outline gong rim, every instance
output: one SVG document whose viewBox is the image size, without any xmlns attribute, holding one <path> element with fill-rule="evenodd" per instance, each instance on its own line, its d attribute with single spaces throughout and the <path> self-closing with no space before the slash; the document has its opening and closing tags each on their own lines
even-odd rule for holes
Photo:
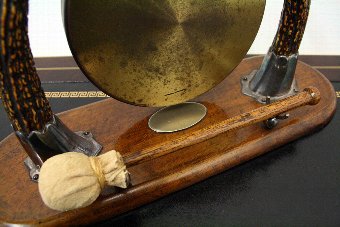
<svg viewBox="0 0 340 227">
<path fill-rule="evenodd" d="M 76 6 L 72 6 L 72 3 L 78 2 L 74 0 L 62 0 L 63 8 L 63 16 L 66 35 L 69 43 L 70 49 L 80 69 L 89 80 L 102 91 L 113 98 L 125 103 L 140 106 L 152 106 L 159 107 L 178 104 L 192 99 L 207 92 L 224 80 L 241 61 L 247 53 L 256 36 L 262 21 L 265 5 L 265 0 L 254 0 L 250 1 L 242 0 L 248 7 L 252 4 L 258 8 L 251 18 L 249 16 L 247 20 L 249 24 L 256 25 L 251 32 L 246 32 L 247 39 L 241 48 L 237 49 L 240 53 L 236 56 L 231 57 L 233 62 L 228 66 L 223 68 L 223 73 L 221 69 L 217 70 L 221 75 L 217 76 L 216 78 L 210 79 L 209 84 L 203 88 L 195 89 L 185 96 L 180 95 L 170 100 L 166 99 L 149 101 L 148 99 L 154 99 L 154 97 L 158 97 L 161 95 L 152 94 L 142 98 L 138 97 L 139 94 L 144 92 L 136 92 L 131 99 L 116 93 L 116 89 L 109 88 L 103 85 L 107 83 L 93 75 L 93 72 L 89 71 L 80 54 L 82 50 L 74 44 L 78 41 L 77 40 L 72 33 L 72 21 L 73 16 L 71 10 Z M 167 94 L 172 95 L 176 95 L 176 93 L 186 92 L 186 89 L 176 89 L 178 90 Z M 152 90 L 164 90 L 164 87 L 158 85 L 158 88 L 156 85 Z M 143 83 L 139 86 L 143 89 L 146 89 L 144 84 L 151 84 L 149 83 Z M 203 79 L 196 84 L 202 85 L 205 81 Z M 125 90 L 132 91 L 136 89 L 130 87 Z M 229 2 L 225 0 L 216 0 L 216 2 Z M 171 83 L 175 81 L 173 78 L 169 79 Z M 225 64 L 228 60 L 224 60 L 221 64 Z M 206 73 L 206 78 L 209 78 L 210 74 Z M 185 86 L 192 86 L 188 82 Z M 218 55 L 215 60 L 219 62 Z M 146 93 L 150 93 L 150 89 L 145 92 Z M 113 85 L 117 82 L 111 81 Z M 150 80 L 152 83 L 157 80 Z M 124 84 L 124 78 L 121 83 Z M 124 89 L 126 87 L 119 85 Z M 196 0 L 192 0 L 193 3 Z M 80 2 L 84 3 L 83 0 Z M 253 19 L 254 21 L 250 23 Z"/>
</svg>

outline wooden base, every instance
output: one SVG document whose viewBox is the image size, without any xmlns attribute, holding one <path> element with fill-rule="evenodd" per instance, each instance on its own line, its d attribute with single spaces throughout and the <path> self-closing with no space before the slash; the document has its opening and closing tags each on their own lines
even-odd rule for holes
<svg viewBox="0 0 340 227">
<path fill-rule="evenodd" d="M 44 205 L 40 197 L 37 184 L 29 180 L 28 174 L 23 164 L 26 154 L 13 134 L 8 137 L 0 143 L 0 224 L 57 225 L 74 225 L 85 224 L 109 218 L 150 202 L 175 191 L 182 189 L 251 159 L 323 127 L 329 122 L 335 111 L 336 105 L 336 97 L 332 86 L 324 76 L 300 61 L 297 68 L 296 77 L 299 87 L 315 86 L 321 91 L 321 102 L 315 106 L 305 106 L 291 112 L 289 119 L 282 121 L 274 130 L 267 130 L 261 124 L 257 124 L 225 133 L 207 141 L 184 148 L 170 154 L 129 168 L 132 179 L 132 186 L 127 190 L 107 189 L 94 204 L 85 208 L 67 212 L 59 212 L 51 210 Z M 59 115 L 65 124 L 75 131 L 86 130 L 92 132 L 97 140 L 103 145 L 103 152 L 114 149 L 120 152 L 123 156 L 147 146 L 158 144 L 165 140 L 173 140 L 185 134 L 199 129 L 211 124 L 256 108 L 261 105 L 251 98 L 241 94 L 240 78 L 258 68 L 262 61 L 261 56 L 244 60 L 227 79 L 209 92 L 194 100 L 204 104 L 208 109 L 208 114 L 202 122 L 190 129 L 180 132 L 168 134 L 157 134 L 148 128 L 148 119 L 157 109 L 131 106 L 112 99 L 109 99 L 65 112 Z"/>
</svg>

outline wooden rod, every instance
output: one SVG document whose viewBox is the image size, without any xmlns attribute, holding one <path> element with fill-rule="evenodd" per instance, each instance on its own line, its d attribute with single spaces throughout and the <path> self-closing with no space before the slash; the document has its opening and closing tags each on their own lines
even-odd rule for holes
<svg viewBox="0 0 340 227">
<path fill-rule="evenodd" d="M 174 140 L 164 142 L 157 145 L 146 148 L 140 151 L 134 152 L 123 157 L 125 163 L 128 167 L 147 161 L 151 160 L 164 155 L 169 154 L 175 151 L 188 146 L 199 143 L 217 136 L 222 133 L 241 128 L 260 122 L 264 121 L 296 108 L 307 105 L 316 105 L 320 100 L 320 93 L 317 88 L 310 87 L 298 94 L 251 111 L 234 117 L 198 130 L 190 134 L 182 136 Z"/>
</svg>

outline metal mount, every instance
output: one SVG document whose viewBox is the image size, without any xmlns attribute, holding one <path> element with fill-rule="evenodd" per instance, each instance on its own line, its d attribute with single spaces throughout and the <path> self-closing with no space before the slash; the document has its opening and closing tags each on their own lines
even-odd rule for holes
<svg viewBox="0 0 340 227">
<path fill-rule="evenodd" d="M 271 49 L 265 57 L 261 66 L 259 70 L 255 70 L 249 75 L 244 76 L 241 80 L 242 89 L 242 93 L 251 97 L 252 97 L 261 103 L 266 103 L 267 97 L 270 97 L 271 101 L 276 101 L 298 93 L 299 90 L 296 82 L 294 78 L 297 62 L 298 54 L 294 54 L 288 57 L 284 56 L 277 56 Z"/>
<path fill-rule="evenodd" d="M 290 114 L 284 113 L 285 114 L 281 114 L 275 117 L 270 118 L 267 120 L 263 122 L 265 126 L 267 129 L 271 129 L 275 128 L 278 124 L 280 120 L 284 120 L 289 118 L 290 116 Z M 271 99 L 268 95 L 266 98 L 266 103 L 268 106 L 271 102 Z"/>
<path fill-rule="evenodd" d="M 71 151 L 83 153 L 89 156 L 95 156 L 101 151 L 102 147 L 99 143 L 94 140 L 93 135 L 89 132 L 73 132 L 65 126 L 62 122 L 58 117 L 54 115 L 52 121 L 48 123 L 42 131 L 35 131 L 31 132 L 29 136 L 25 137 L 21 132 L 15 132 L 24 147 L 29 156 L 25 159 L 24 163 L 28 170 L 30 176 L 33 181 L 37 182 L 39 177 L 39 171 L 44 161 L 46 161 L 49 157 L 66 152 L 70 152 Z"/>
</svg>

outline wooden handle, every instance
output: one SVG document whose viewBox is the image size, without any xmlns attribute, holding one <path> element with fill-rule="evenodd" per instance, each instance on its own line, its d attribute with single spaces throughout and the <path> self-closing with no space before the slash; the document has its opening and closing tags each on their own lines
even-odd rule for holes
<svg viewBox="0 0 340 227">
<path fill-rule="evenodd" d="M 280 24 L 275 38 L 272 47 L 273 50 L 276 55 L 290 56 L 290 55 L 298 53 L 299 47 L 302 40 L 308 18 L 310 5 L 312 0 L 285 0 L 284 4 L 284 8 L 282 12 Z"/>
<path fill-rule="evenodd" d="M 13 126 L 14 130 L 21 132 L 26 136 L 32 131 L 43 129 L 44 125 L 52 119 L 52 112 L 48 101 L 41 87 L 40 81 L 36 71 L 29 43 L 27 26 L 28 0 L 2 0 L 0 12 L 0 19 L 1 21 L 0 28 L 0 94 L 6 111 Z"/>
<path fill-rule="evenodd" d="M 236 129 L 248 126 L 277 116 L 283 113 L 305 105 L 316 105 L 320 100 L 320 95 L 319 90 L 313 87 L 308 87 L 302 92 L 298 94 L 262 107 L 226 120 L 198 130 L 192 133 L 170 141 L 166 141 L 162 143 L 145 149 L 140 151 L 129 154 L 123 157 L 124 161 L 127 166 L 131 166 L 168 154 L 180 149 L 212 138 L 220 134 Z"/>
</svg>

